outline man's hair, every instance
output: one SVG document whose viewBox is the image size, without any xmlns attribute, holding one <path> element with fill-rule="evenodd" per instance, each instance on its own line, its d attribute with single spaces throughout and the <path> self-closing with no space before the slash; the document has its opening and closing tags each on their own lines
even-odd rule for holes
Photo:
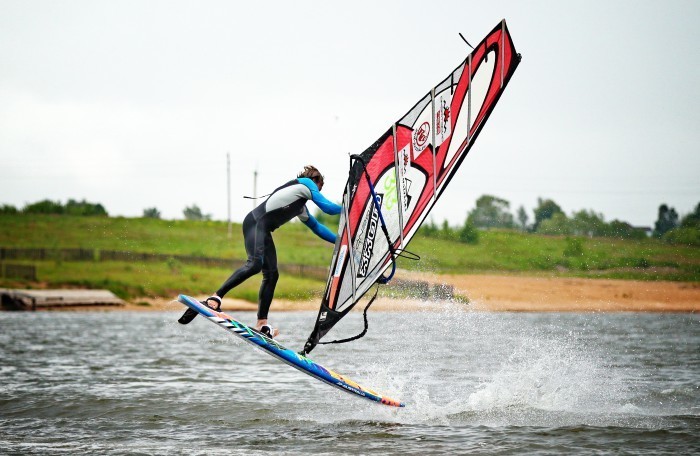
<svg viewBox="0 0 700 456">
<path fill-rule="evenodd" d="M 297 177 L 300 178 L 305 177 L 321 183 L 321 185 L 324 181 L 324 177 L 317 168 L 311 165 L 304 166 L 303 171 L 299 173 Z"/>
</svg>

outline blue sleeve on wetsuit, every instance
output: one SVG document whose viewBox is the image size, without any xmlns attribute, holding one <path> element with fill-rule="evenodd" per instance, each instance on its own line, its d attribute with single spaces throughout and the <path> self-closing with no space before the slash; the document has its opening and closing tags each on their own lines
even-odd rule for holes
<svg viewBox="0 0 700 456">
<path fill-rule="evenodd" d="M 306 186 L 310 190 L 312 198 L 310 199 L 325 213 L 331 215 L 335 215 L 340 214 L 342 208 L 341 206 L 330 201 L 323 196 L 318 189 L 318 188 L 314 181 L 308 178 L 297 178 L 298 182 Z"/>
<path fill-rule="evenodd" d="M 332 233 L 326 226 L 320 223 L 307 211 L 308 219 L 302 222 L 313 231 L 316 235 L 330 243 L 335 243 L 336 239 L 336 234 Z"/>
</svg>

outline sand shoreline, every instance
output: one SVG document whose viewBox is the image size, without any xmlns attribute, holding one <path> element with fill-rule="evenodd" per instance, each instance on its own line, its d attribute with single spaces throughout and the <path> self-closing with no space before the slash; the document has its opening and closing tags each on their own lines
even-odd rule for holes
<svg viewBox="0 0 700 456">
<path fill-rule="evenodd" d="M 419 310 L 430 311 L 456 305 L 475 311 L 552 312 L 700 312 L 700 283 L 575 278 L 518 276 L 485 274 L 447 275 L 402 272 L 402 278 L 427 281 L 433 284 L 446 284 L 454 286 L 455 292 L 469 298 L 469 304 L 427 301 L 416 299 L 393 299 L 380 296 L 372 306 L 373 310 L 392 311 Z M 168 310 L 179 311 L 183 306 L 172 299 L 159 298 L 155 299 L 138 299 L 120 308 L 101 308 L 105 310 Z M 316 301 L 298 301 L 274 300 L 271 311 L 317 311 L 320 304 Z M 224 298 L 223 310 L 232 311 L 256 311 L 257 305 L 246 301 Z M 365 299 L 357 307 L 357 311 L 364 308 Z M 96 309 L 80 307 L 75 309 Z"/>
</svg>

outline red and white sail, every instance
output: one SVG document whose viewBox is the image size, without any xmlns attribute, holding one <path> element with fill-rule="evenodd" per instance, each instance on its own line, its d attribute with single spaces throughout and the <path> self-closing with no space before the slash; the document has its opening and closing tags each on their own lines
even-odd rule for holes
<svg viewBox="0 0 700 456">
<path fill-rule="evenodd" d="M 342 316 L 346 314 L 377 280 L 393 260 L 389 241 L 395 250 L 401 250 L 408 244 L 452 178 L 471 148 L 520 62 L 504 20 L 481 41 L 459 66 L 433 88 L 369 148 L 360 154 L 376 193 L 379 206 L 389 234 L 388 242 L 380 228 L 380 219 L 360 162 L 353 163 L 343 197 L 343 210 L 328 280 L 316 326 L 306 347 L 314 346 Z"/>
</svg>

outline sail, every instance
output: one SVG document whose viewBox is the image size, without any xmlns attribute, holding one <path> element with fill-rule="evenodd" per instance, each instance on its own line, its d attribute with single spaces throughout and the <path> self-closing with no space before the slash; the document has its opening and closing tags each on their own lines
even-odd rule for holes
<svg viewBox="0 0 700 456">
<path fill-rule="evenodd" d="M 319 341 L 357 302 L 382 276 L 400 251 L 408 244 L 452 178 L 474 143 L 520 61 L 520 56 L 516 52 L 504 20 L 482 40 L 459 66 L 425 95 L 399 120 L 374 143 L 352 161 L 349 177 L 345 187 L 338 234 L 327 282 L 316 324 L 304 350 L 307 354 Z"/>
</svg>

